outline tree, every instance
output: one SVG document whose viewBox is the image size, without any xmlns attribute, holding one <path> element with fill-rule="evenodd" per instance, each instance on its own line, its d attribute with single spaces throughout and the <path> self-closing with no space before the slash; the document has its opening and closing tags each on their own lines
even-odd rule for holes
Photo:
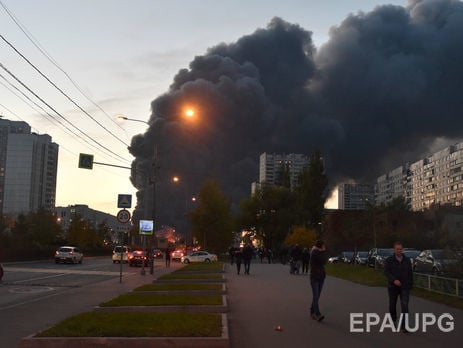
<svg viewBox="0 0 463 348">
<path fill-rule="evenodd" d="M 230 212 L 231 203 L 227 196 L 221 191 L 218 183 L 214 180 L 207 180 L 202 187 L 199 194 L 199 201 L 197 206 L 190 214 L 190 218 L 193 234 L 203 247 L 216 252 L 226 251 L 233 239 L 233 221 Z"/>
<path fill-rule="evenodd" d="M 261 189 L 256 191 L 254 195 L 243 200 L 240 204 L 240 211 L 237 219 L 241 228 L 248 229 L 255 229 L 257 237 L 261 239 L 266 247 L 275 250 L 282 245 L 295 220 L 294 207 L 294 195 L 289 188 L 282 186 L 271 186 L 263 185 Z"/>
<path fill-rule="evenodd" d="M 92 224 L 80 217 L 81 216 L 76 215 L 72 220 L 69 226 L 68 230 L 68 234 L 67 238 L 69 243 L 78 246 L 82 248 L 89 247 L 94 247 L 102 245 L 103 239 L 100 239 Z"/>
<path fill-rule="evenodd" d="M 44 209 L 40 209 L 34 213 L 30 213 L 27 218 L 28 228 L 29 233 L 28 234 L 31 241 L 36 247 L 40 248 L 44 248 L 49 247 L 56 244 L 62 231 L 60 226 L 57 222 L 56 217 L 51 211 Z"/>
<path fill-rule="evenodd" d="M 316 231 L 313 229 L 308 229 L 302 226 L 295 226 L 292 231 L 285 239 L 285 245 L 290 246 L 298 244 L 302 247 L 311 248 L 315 244 L 316 238 Z"/>
<path fill-rule="evenodd" d="M 299 222 L 307 227 L 317 227 L 322 222 L 324 206 L 327 196 L 327 190 L 328 180 L 324 168 L 323 160 L 319 151 L 317 150 L 311 155 L 308 168 L 304 169 L 300 174 L 296 190 L 298 197 L 298 206 Z"/>
</svg>

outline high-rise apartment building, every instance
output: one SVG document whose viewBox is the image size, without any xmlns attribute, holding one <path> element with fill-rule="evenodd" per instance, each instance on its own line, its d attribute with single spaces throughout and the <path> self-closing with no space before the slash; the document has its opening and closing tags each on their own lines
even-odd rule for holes
<svg viewBox="0 0 463 348">
<path fill-rule="evenodd" d="M 290 187 L 294 188 L 297 182 L 299 174 L 306 168 L 309 166 L 309 158 L 302 154 L 272 154 L 264 153 L 260 155 L 259 178 L 259 183 L 262 184 L 264 183 L 270 185 L 281 185 L 285 175 L 285 171 L 287 171 L 289 175 Z"/>
<path fill-rule="evenodd" d="M 435 153 L 410 165 L 410 177 L 412 194 L 411 195 L 411 208 L 414 210 L 422 210 L 429 207 L 434 204 L 438 204 L 442 205 L 447 204 L 458 206 L 463 205 L 463 143 L 458 143 Z"/>
<path fill-rule="evenodd" d="M 401 166 L 388 173 L 377 178 L 375 188 L 376 204 L 387 203 L 396 197 L 403 196 L 410 204 L 411 209 L 415 211 L 426 209 L 433 205 L 444 205 L 463 206 L 463 142 L 461 142 L 446 148 L 433 154 L 408 165 Z"/>
<path fill-rule="evenodd" d="M 410 199 L 410 188 L 409 184 L 410 180 L 409 174 L 410 175 L 409 165 L 407 164 L 398 167 L 379 177 L 377 179 L 375 187 L 375 199 L 376 205 L 387 204 L 391 202 L 396 198 L 401 197 L 401 196 L 408 200 Z"/>
<path fill-rule="evenodd" d="M 15 215 L 37 210 L 41 208 L 52 210 L 55 206 L 58 151 L 58 145 L 54 143 L 48 134 L 40 135 L 31 132 L 30 126 L 26 123 L 0 119 L 0 213 Z"/>
<path fill-rule="evenodd" d="M 362 184 L 347 183 L 343 183 L 338 185 L 338 209 L 345 210 L 365 210 L 370 206 L 375 204 L 374 189 L 372 185 Z"/>
</svg>

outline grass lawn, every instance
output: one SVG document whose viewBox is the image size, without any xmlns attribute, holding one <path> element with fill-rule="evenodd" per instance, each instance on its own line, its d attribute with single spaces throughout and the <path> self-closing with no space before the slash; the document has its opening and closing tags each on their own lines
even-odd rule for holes
<svg viewBox="0 0 463 348">
<path fill-rule="evenodd" d="M 222 290 L 222 284 L 204 283 L 161 283 L 159 284 L 147 284 L 134 289 L 134 291 L 178 291 L 199 290 L 205 290 L 218 291 Z"/>
<path fill-rule="evenodd" d="M 191 263 L 182 268 L 175 271 L 174 272 L 197 271 L 222 271 L 223 269 L 223 262 L 219 261 L 217 262 L 211 262 L 207 263 L 205 262 Z"/>
<path fill-rule="evenodd" d="M 328 264 L 326 267 L 327 274 L 335 277 L 344 279 L 367 286 L 373 286 L 386 287 L 387 283 L 383 270 L 375 270 L 370 267 L 357 265 L 357 266 L 346 264 Z M 461 298 L 432 292 L 425 289 L 415 288 L 411 291 L 411 295 L 423 298 L 432 301 L 444 304 L 454 308 L 463 309 L 463 302 Z"/>
<path fill-rule="evenodd" d="M 223 278 L 222 274 L 209 273 L 201 274 L 176 273 L 175 272 L 170 274 L 166 274 L 158 278 L 158 279 L 163 280 L 184 279 L 190 279 L 194 280 L 195 279 L 219 279 Z"/>
<path fill-rule="evenodd" d="M 103 307 L 136 306 L 157 306 L 180 305 L 222 305 L 222 295 L 191 295 L 165 294 L 130 293 L 121 295 L 109 301 L 99 304 Z"/>
<path fill-rule="evenodd" d="M 222 323 L 220 314 L 200 313 L 155 313 L 157 314 L 147 313 L 117 312 L 108 313 L 104 312 L 91 312 L 80 314 L 64 320 L 51 328 L 38 334 L 39 337 L 221 337 Z"/>
</svg>

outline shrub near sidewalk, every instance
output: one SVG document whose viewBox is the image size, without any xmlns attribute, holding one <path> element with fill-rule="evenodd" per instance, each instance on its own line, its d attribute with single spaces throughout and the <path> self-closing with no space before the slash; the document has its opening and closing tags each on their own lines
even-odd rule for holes
<svg viewBox="0 0 463 348">
<path fill-rule="evenodd" d="M 80 314 L 64 320 L 51 328 L 42 332 L 37 335 L 39 337 L 220 337 L 222 332 L 222 319 L 220 314 L 202 313 L 158 313 L 155 315 L 148 313 L 116 312 L 109 313 L 105 312 L 90 312 Z"/>
<path fill-rule="evenodd" d="M 349 264 L 328 264 L 326 267 L 327 274 L 331 276 L 351 281 L 360 284 L 369 286 L 386 287 L 387 283 L 383 270 L 375 270 L 372 268 L 365 266 L 358 265 L 354 266 Z M 431 292 L 424 289 L 415 288 L 411 291 L 411 295 L 423 298 L 432 301 L 444 304 L 459 309 L 463 309 L 463 301 L 458 297 L 440 294 Z"/>
<path fill-rule="evenodd" d="M 200 305 L 222 305 L 222 295 L 194 295 L 150 294 L 133 292 L 128 294 L 121 295 L 107 302 L 101 304 L 100 307 L 138 306 L 155 306 Z"/>
</svg>

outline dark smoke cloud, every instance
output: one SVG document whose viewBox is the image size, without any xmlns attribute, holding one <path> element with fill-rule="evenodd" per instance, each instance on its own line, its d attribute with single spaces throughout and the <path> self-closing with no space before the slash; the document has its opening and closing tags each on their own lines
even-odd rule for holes
<svg viewBox="0 0 463 348">
<path fill-rule="evenodd" d="M 157 203 L 159 221 L 173 224 L 184 201 L 178 195 L 186 197 L 196 192 L 203 181 L 208 177 L 218 178 L 235 203 L 249 193 L 250 185 L 258 177 L 258 155 L 263 152 L 287 152 L 309 153 L 318 147 L 324 154 L 332 182 L 343 179 L 370 180 L 392 166 L 416 159 L 431 147 L 435 139 L 458 138 L 463 128 L 461 93 L 463 89 L 463 5 L 460 1 L 437 0 L 433 1 L 410 1 L 407 7 L 381 6 L 370 12 L 348 16 L 341 24 L 331 30 L 329 41 L 316 52 L 309 31 L 275 17 L 268 26 L 229 44 L 223 44 L 210 48 L 206 54 L 195 57 L 188 68 L 179 71 L 167 93 L 152 101 L 151 127 L 145 134 L 134 137 L 130 149 L 135 158 L 131 179 L 139 191 L 137 213 L 140 217 L 151 196 L 145 192 L 149 178 L 143 173 L 152 172 L 151 160 L 155 143 L 158 149 L 159 167 Z M 195 106 L 198 113 L 196 121 L 190 122 L 182 117 L 181 108 L 185 105 Z M 185 181 L 183 188 L 173 186 L 168 179 L 173 175 L 180 175 Z"/>
</svg>

